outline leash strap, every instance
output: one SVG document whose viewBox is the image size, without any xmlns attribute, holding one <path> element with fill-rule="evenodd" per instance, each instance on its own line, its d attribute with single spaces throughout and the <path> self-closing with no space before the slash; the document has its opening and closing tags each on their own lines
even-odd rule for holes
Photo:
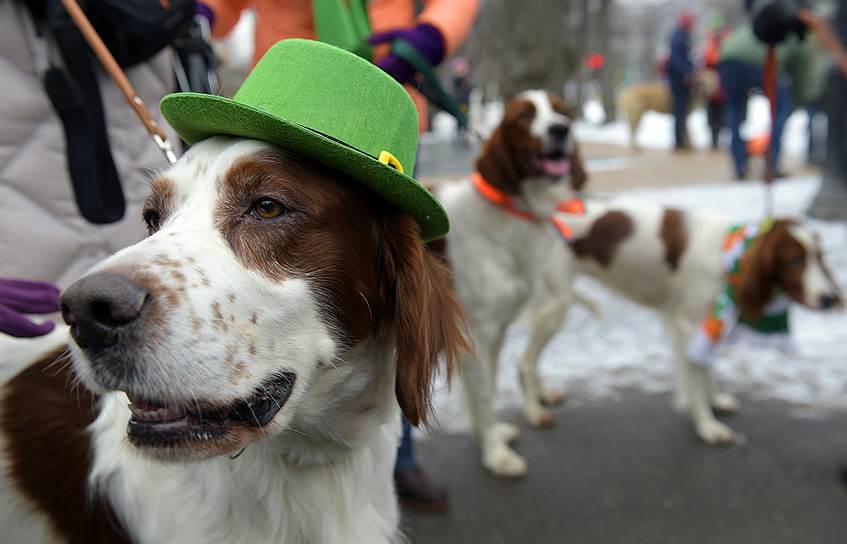
<svg viewBox="0 0 847 544">
<path fill-rule="evenodd" d="M 526 221 L 540 223 L 549 222 L 566 243 L 571 243 L 573 236 L 572 229 L 563 218 L 554 214 L 545 220 L 528 211 L 522 210 L 516 205 L 512 197 L 504 193 L 492 185 L 478 172 L 474 172 L 471 177 L 473 185 L 479 195 L 505 212 Z M 557 207 L 573 208 L 575 199 L 561 203 Z M 584 214 L 584 203 L 580 202 L 582 210 Z"/>
<path fill-rule="evenodd" d="M 105 70 L 115 82 L 125 97 L 127 101 L 171 165 L 176 162 L 176 156 L 165 132 L 155 119 L 108 49 L 79 5 L 76 0 L 60 0 Z"/>
<path fill-rule="evenodd" d="M 422 80 L 415 80 L 413 84 L 427 99 L 441 109 L 453 116 L 457 121 L 460 127 L 468 127 L 468 116 L 462 111 L 458 103 L 444 88 L 432 65 L 427 60 L 412 44 L 402 39 L 393 41 L 392 52 L 410 65 L 422 76 Z"/>
<path fill-rule="evenodd" d="M 769 102 L 771 118 L 771 133 L 769 141 L 766 159 L 766 170 L 765 179 L 766 201 L 765 210 L 766 216 L 770 217 L 773 212 L 772 192 L 771 187 L 775 177 L 776 171 L 774 148 L 775 143 L 774 136 L 774 130 L 777 119 L 778 65 L 776 52 L 776 48 L 773 44 L 768 47 L 763 79 L 765 93 Z"/>
</svg>

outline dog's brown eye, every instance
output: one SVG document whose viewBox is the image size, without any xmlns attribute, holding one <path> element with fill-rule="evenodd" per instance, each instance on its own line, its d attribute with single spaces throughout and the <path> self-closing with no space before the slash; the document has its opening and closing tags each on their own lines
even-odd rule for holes
<svg viewBox="0 0 847 544">
<path fill-rule="evenodd" d="M 792 268 L 797 269 L 801 268 L 805 266 L 806 260 L 804 256 L 796 256 L 791 258 L 788 265 Z"/>
<path fill-rule="evenodd" d="M 161 216 L 159 212 L 155 210 L 146 210 L 143 215 L 144 222 L 147 224 L 148 235 L 151 235 L 158 231 L 161 225 Z"/>
<path fill-rule="evenodd" d="M 262 198 L 254 202 L 251 211 L 253 216 L 259 219 L 266 220 L 275 219 L 281 216 L 285 213 L 286 209 L 281 203 L 269 198 Z"/>
</svg>

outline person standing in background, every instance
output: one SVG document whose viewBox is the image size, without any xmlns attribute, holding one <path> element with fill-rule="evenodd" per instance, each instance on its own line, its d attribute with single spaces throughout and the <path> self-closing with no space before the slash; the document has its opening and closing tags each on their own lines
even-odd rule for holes
<svg viewBox="0 0 847 544">
<path fill-rule="evenodd" d="M 431 65 L 436 66 L 455 52 L 462 43 L 474 23 L 480 0 L 424 0 L 422 12 L 416 13 L 416 0 L 370 0 L 367 4 L 368 19 L 373 33 L 369 42 L 375 46 L 373 61 L 407 88 L 418 109 L 421 132 L 428 127 L 427 101 L 410 83 L 416 75 L 414 68 L 390 52 L 390 43 L 397 39 L 403 39 L 412 44 Z M 253 61 L 254 65 L 273 44 L 280 40 L 292 38 L 317 39 L 311 0 L 200 0 L 197 13 L 209 18 L 213 38 L 222 39 L 236 26 L 243 10 L 253 8 L 257 15 Z"/>
<path fill-rule="evenodd" d="M 764 66 L 768 47 L 756 37 L 749 22 L 732 31 L 722 44 L 719 69 L 726 97 L 727 116 L 732 135 L 731 154 L 737 180 L 745 180 L 748 174 L 748 159 L 747 146 L 739 131 L 746 118 L 749 95 L 755 90 L 763 90 Z M 774 166 L 777 177 L 783 177 L 779 167 L 782 133 L 786 122 L 796 106 L 808 101 L 811 89 L 810 78 L 812 65 L 811 58 L 811 47 L 808 40 L 802 40 L 793 34 L 776 47 L 779 79 L 776 96 L 776 111 L 771 138 Z"/>
<path fill-rule="evenodd" d="M 389 50 L 393 41 L 401 39 L 411 44 L 430 65 L 436 66 L 454 53 L 464 40 L 474 21 L 478 10 L 479 0 L 424 0 L 422 12 L 416 14 L 416 0 L 371 0 L 366 3 L 368 20 L 372 33 L 367 42 L 374 46 L 373 62 L 405 86 L 416 105 L 419 116 L 419 130 L 424 131 L 428 126 L 427 100 L 411 84 L 417 74 L 414 68 Z M 198 14 L 209 19 L 213 38 L 223 38 L 235 27 L 243 10 L 253 7 L 258 20 L 255 32 L 254 65 L 272 45 L 281 40 L 292 38 L 317 39 L 312 0 L 203 0 L 198 3 Z M 444 512 L 450 507 L 446 490 L 436 486 L 418 464 L 414 452 L 410 425 L 404 417 L 402 438 L 395 466 L 395 483 L 399 499 L 404 506 L 422 512 Z"/>
<path fill-rule="evenodd" d="M 725 96 L 718 69 L 721 44 L 730 31 L 725 19 L 720 15 L 714 15 L 709 24 L 709 31 L 706 38 L 706 46 L 704 54 L 704 67 L 717 83 L 713 89 L 709 89 L 710 93 L 707 97 L 707 117 L 711 132 L 711 144 L 713 150 L 718 150 L 720 133 L 724 125 Z"/>
<path fill-rule="evenodd" d="M 684 10 L 679 17 L 678 24 L 671 35 L 670 42 L 670 53 L 667 63 L 667 75 L 671 91 L 673 103 L 673 113 L 675 120 L 675 150 L 682 150 L 689 147 L 686 125 L 690 104 L 694 70 L 694 65 L 690 57 L 691 35 L 695 20 L 694 14 L 688 10 Z"/>
</svg>

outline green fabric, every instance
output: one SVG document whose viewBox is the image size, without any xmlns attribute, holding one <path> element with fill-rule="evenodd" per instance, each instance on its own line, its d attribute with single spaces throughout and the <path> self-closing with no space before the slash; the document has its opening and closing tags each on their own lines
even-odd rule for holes
<svg viewBox="0 0 847 544">
<path fill-rule="evenodd" d="M 783 334 L 789 332 L 789 319 L 786 305 L 786 310 L 781 310 L 774 313 L 765 313 L 756 320 L 739 313 L 738 320 L 757 332 L 764 334 Z M 742 244 L 742 251 L 734 261 L 729 271 L 730 276 L 739 277 L 742 271 L 742 265 L 745 257 L 754 243 L 766 234 L 770 227 L 761 230 L 755 236 L 745 238 Z M 723 300 L 722 304 L 717 304 L 713 311 L 721 312 L 715 315 L 720 317 L 730 305 L 739 309 L 736 288 L 731 281 L 727 281 L 723 295 L 717 300 Z M 769 302 L 775 302 L 778 298 L 786 296 L 776 288 Z M 746 226 L 736 225 L 730 228 L 730 233 L 734 233 Z"/>
<path fill-rule="evenodd" d="M 232 99 L 195 93 L 177 93 L 166 96 L 159 105 L 163 115 L 177 133 L 190 145 L 213 135 L 231 135 L 263 140 L 302 154 L 347 174 L 413 217 L 420 226 L 423 239 L 427 241 L 443 237 L 449 229 L 447 214 L 433 195 L 411 177 L 379 161 L 380 152 L 387 151 L 397 158 L 406 172 L 414 172 L 418 137 L 418 116 L 413 102 L 401 85 L 377 67 L 353 54 L 317 41 L 293 39 L 279 42 L 261 59 Z"/>
<path fill-rule="evenodd" d="M 312 0 L 312 9 L 316 33 L 318 40 L 352 52 L 368 60 L 372 59 L 372 48 L 366 41 L 371 32 L 365 0 Z"/>
<path fill-rule="evenodd" d="M 764 334 L 786 334 L 789 330 L 789 316 L 788 312 L 782 312 L 772 315 L 766 315 L 757 320 L 753 320 L 743 317 L 739 317 L 739 322 L 745 324 L 757 332 Z"/>
<path fill-rule="evenodd" d="M 801 40 L 792 34 L 785 42 L 776 48 L 780 75 L 790 77 L 792 94 L 797 106 L 801 105 L 814 98 L 815 91 L 815 83 L 812 79 L 812 46 L 809 39 Z M 737 28 L 725 38 L 721 46 L 721 61 L 727 61 L 732 60 L 746 62 L 760 67 L 764 66 L 767 54 L 767 46 L 756 38 L 751 25 L 747 23 Z"/>
</svg>

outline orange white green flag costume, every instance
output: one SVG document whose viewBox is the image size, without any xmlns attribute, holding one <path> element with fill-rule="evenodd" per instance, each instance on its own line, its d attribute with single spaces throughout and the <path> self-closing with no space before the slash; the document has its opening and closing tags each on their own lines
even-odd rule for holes
<svg viewBox="0 0 847 544">
<path fill-rule="evenodd" d="M 754 319 L 741 313 L 737 305 L 737 290 L 740 284 L 743 268 L 755 245 L 773 226 L 773 219 L 768 219 L 758 224 L 740 225 L 732 227 L 725 237 L 723 251 L 723 263 L 727 279 L 725 287 L 718 295 L 710 307 L 706 317 L 689 340 L 686 351 L 687 356 L 695 365 L 712 366 L 717 347 L 723 341 L 752 343 L 775 347 L 791 352 L 797 350 L 790 335 L 788 309 L 790 300 L 782 293 L 776 290 L 765 308 L 761 317 Z"/>
</svg>

